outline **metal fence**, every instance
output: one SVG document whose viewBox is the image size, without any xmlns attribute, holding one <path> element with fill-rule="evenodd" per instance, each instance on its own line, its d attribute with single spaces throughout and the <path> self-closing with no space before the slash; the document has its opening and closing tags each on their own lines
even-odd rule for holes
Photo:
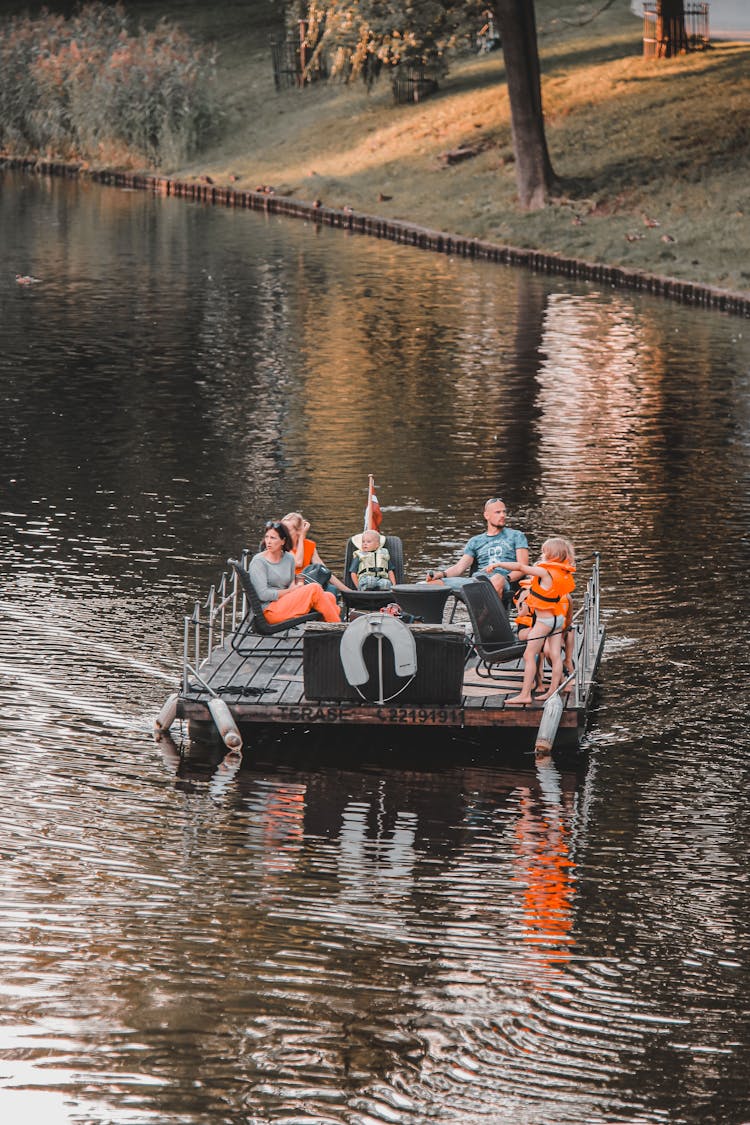
<svg viewBox="0 0 750 1125">
<path fill-rule="evenodd" d="M 709 3 L 686 3 L 684 7 L 684 17 L 669 19 L 660 18 L 656 7 L 652 5 L 644 5 L 643 53 L 645 57 L 667 57 L 688 52 L 705 49 L 709 44 Z"/>
<path fill-rule="evenodd" d="M 308 43 L 307 21 L 299 21 L 299 33 L 290 33 L 283 38 L 271 39 L 270 44 L 275 86 L 277 90 L 302 85 L 328 76 L 324 58 L 319 55 L 311 66 L 310 63 L 316 46 Z"/>
<path fill-rule="evenodd" d="M 438 90 L 438 83 L 433 71 L 427 67 L 402 64 L 396 67 L 392 80 L 392 87 L 394 99 L 398 104 L 418 102 Z"/>
<path fill-rule="evenodd" d="M 294 37 L 288 37 L 284 39 L 272 39 L 270 45 L 275 86 L 277 90 L 296 86 L 300 84 L 301 70 L 299 58 L 299 43 Z"/>
</svg>

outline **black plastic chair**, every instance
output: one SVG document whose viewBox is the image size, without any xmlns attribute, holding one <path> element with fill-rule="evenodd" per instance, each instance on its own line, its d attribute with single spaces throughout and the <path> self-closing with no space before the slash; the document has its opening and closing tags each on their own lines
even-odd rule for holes
<svg viewBox="0 0 750 1125">
<path fill-rule="evenodd" d="M 510 612 L 514 593 L 518 588 L 518 582 L 506 582 L 501 597 L 502 602 L 507 614 Z M 461 594 L 461 589 L 457 588 L 451 592 L 455 595 L 455 599 L 449 619 L 449 623 L 453 623 L 455 616 L 457 603 L 463 600 Z M 489 580 L 489 575 L 484 572 L 478 575 L 476 574 L 477 566 L 476 560 L 474 560 L 467 576 L 474 579 L 484 579 Z"/>
<path fill-rule="evenodd" d="M 488 576 L 481 574 L 461 587 L 457 592 L 464 603 L 472 626 L 471 647 L 479 659 L 477 672 L 492 678 L 492 666 L 509 662 L 522 656 L 526 647 L 526 642 L 519 642 L 511 627 L 504 607 Z M 480 672 L 480 665 L 484 667 L 484 672 Z"/>
<path fill-rule="evenodd" d="M 385 536 L 385 546 L 390 556 L 390 567 L 393 571 L 397 584 L 404 582 L 404 564 L 402 540 L 396 536 Z M 356 548 L 350 536 L 346 546 L 344 566 L 344 582 L 350 589 L 356 589 L 351 576 L 351 565 Z"/>
<path fill-rule="evenodd" d="M 340 593 L 348 614 L 351 609 L 375 611 L 397 599 L 391 590 L 369 590 L 361 591 L 354 585 L 351 575 L 351 565 L 356 548 L 350 536 L 346 546 L 344 566 L 344 581 L 349 589 Z M 402 540 L 396 536 L 385 536 L 385 546 L 390 556 L 390 566 L 398 583 L 403 582 L 404 565 Z"/>
<path fill-rule="evenodd" d="M 263 612 L 262 602 L 245 567 L 239 561 L 229 558 L 227 562 L 237 575 L 242 590 L 246 598 L 248 610 L 231 638 L 231 647 L 238 653 L 245 653 L 240 644 L 242 637 L 251 631 L 264 636 L 270 636 L 288 632 L 295 627 L 309 621 L 319 621 L 323 619 L 321 614 L 317 610 L 276 624 L 269 623 Z"/>
</svg>

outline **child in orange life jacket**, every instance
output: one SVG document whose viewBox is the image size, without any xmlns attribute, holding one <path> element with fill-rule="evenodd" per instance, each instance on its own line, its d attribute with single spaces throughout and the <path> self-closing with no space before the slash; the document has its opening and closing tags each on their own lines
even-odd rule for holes
<svg viewBox="0 0 750 1125">
<path fill-rule="evenodd" d="M 532 578 L 526 578 L 519 581 L 519 589 L 513 599 L 513 603 L 516 608 L 514 623 L 518 639 L 522 641 L 527 639 L 529 631 L 534 622 L 534 611 L 527 606 L 527 595 L 532 582 Z M 564 675 L 574 670 L 573 657 L 573 634 L 569 631 L 572 618 L 572 604 L 567 594 L 562 600 L 565 606 L 565 622 L 563 634 L 564 640 Z M 543 683 L 544 656 L 549 658 L 549 650 L 550 640 L 546 639 L 542 653 L 542 659 L 538 660 L 535 681 L 535 690 L 541 692 Z M 571 690 L 569 685 L 563 690 L 567 692 Z"/>
<path fill-rule="evenodd" d="M 552 667 L 549 690 L 536 698 L 546 699 L 560 686 L 563 676 L 562 644 L 566 618 L 570 612 L 570 600 L 568 596 L 576 586 L 573 577 L 575 562 L 572 544 L 558 536 L 544 541 L 541 560 L 533 566 L 516 563 L 514 569 L 520 570 L 533 578 L 525 600 L 527 609 L 533 611 L 534 619 L 532 624 L 521 638 L 527 641 L 524 657 L 524 677 L 520 694 L 506 698 L 506 704 L 523 705 L 533 702 L 531 693 L 543 649 Z"/>
<path fill-rule="evenodd" d="M 574 672 L 575 668 L 574 652 L 575 648 L 575 636 L 572 628 L 573 610 L 572 599 L 567 595 L 562 599 L 565 617 L 563 632 L 563 660 L 565 677 Z M 565 540 L 568 547 L 569 561 L 575 563 L 575 554 L 573 546 L 569 540 Z M 571 683 L 565 687 L 564 692 L 570 692 L 572 688 Z"/>
<path fill-rule="evenodd" d="M 519 581 L 519 589 L 515 595 L 513 601 L 516 611 L 514 622 L 518 639 L 527 640 L 529 630 L 534 621 L 534 612 L 526 605 L 526 598 L 532 579 L 526 578 Z M 561 599 L 564 608 L 563 647 L 563 654 L 564 676 L 566 677 L 575 670 L 574 657 L 574 635 L 572 629 L 573 608 L 570 597 L 566 595 Z M 543 662 L 539 660 L 536 681 L 537 688 L 541 690 L 543 675 Z M 549 657 L 549 641 L 545 641 L 543 656 Z M 568 684 L 564 690 L 566 693 L 573 689 Z"/>
<path fill-rule="evenodd" d="M 534 617 L 533 612 L 527 605 L 527 597 L 532 580 L 530 577 L 519 580 L 519 588 L 513 598 L 513 602 L 516 612 L 514 622 L 519 640 L 525 640 L 532 625 Z"/>
<path fill-rule="evenodd" d="M 519 640 L 525 641 L 534 622 L 534 612 L 527 604 L 527 597 L 532 581 L 531 577 L 519 580 L 519 588 L 513 597 L 513 604 L 516 611 L 513 623 Z M 538 660 L 535 682 L 535 690 L 541 691 L 543 682 L 543 660 Z"/>
</svg>

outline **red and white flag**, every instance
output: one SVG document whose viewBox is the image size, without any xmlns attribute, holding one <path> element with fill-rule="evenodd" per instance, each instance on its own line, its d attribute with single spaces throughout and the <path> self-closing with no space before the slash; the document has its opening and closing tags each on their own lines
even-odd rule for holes
<svg viewBox="0 0 750 1125">
<path fill-rule="evenodd" d="M 374 475 L 369 474 L 368 499 L 364 517 L 364 526 L 363 530 L 374 530 L 379 531 L 382 521 L 382 512 L 375 493 Z"/>
</svg>

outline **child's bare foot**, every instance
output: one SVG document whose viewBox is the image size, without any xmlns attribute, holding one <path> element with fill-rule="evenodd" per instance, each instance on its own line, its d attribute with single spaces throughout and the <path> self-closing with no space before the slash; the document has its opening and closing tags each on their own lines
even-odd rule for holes
<svg viewBox="0 0 750 1125">
<path fill-rule="evenodd" d="M 520 705 L 526 705 L 532 703 L 532 699 L 531 696 L 525 696 L 520 694 L 515 696 L 506 698 L 505 704 L 513 706 Z"/>
</svg>

